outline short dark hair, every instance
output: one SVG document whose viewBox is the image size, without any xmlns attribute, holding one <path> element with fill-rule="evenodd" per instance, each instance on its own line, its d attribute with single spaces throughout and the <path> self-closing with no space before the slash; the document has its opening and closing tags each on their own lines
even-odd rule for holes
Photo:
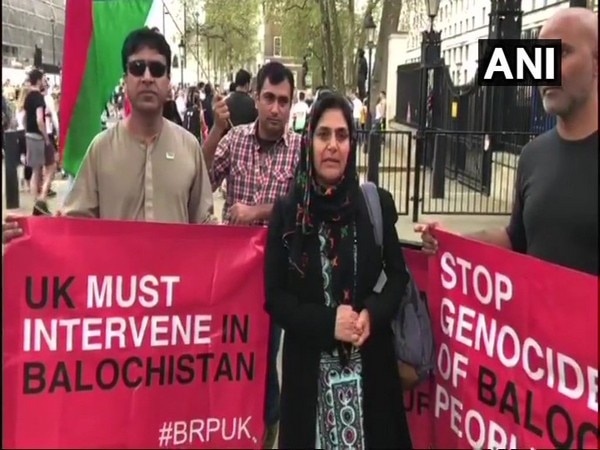
<svg viewBox="0 0 600 450">
<path fill-rule="evenodd" d="M 29 82 L 32 86 L 36 85 L 39 81 L 43 79 L 44 75 L 44 74 L 41 70 L 37 69 L 33 69 L 29 72 L 28 76 L 28 80 Z"/>
<path fill-rule="evenodd" d="M 238 86 L 242 86 L 249 85 L 251 81 L 251 74 L 247 71 L 243 69 L 241 69 L 236 73 L 235 80 L 235 85 Z"/>
<path fill-rule="evenodd" d="M 304 92 L 300 92 L 299 95 L 299 99 L 300 101 L 304 101 L 305 99 L 305 94 Z"/>
<path fill-rule="evenodd" d="M 273 61 L 266 64 L 261 67 L 257 75 L 257 93 L 260 93 L 267 79 L 272 84 L 280 84 L 287 80 L 290 84 L 291 88 L 290 97 L 291 98 L 295 89 L 294 78 L 291 70 L 286 67 L 281 63 Z"/>
<path fill-rule="evenodd" d="M 145 27 L 133 31 L 127 36 L 123 44 L 121 53 L 122 57 L 122 64 L 123 72 L 126 73 L 127 69 L 128 58 L 132 55 L 144 48 L 154 50 L 165 57 L 167 69 L 167 76 L 170 76 L 171 70 L 171 50 L 169 45 L 163 35 L 147 27 Z"/>
</svg>

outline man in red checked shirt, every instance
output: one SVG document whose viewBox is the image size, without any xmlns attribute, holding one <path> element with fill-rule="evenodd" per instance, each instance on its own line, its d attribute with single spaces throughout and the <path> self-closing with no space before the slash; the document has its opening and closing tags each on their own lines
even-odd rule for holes
<svg viewBox="0 0 600 450">
<path fill-rule="evenodd" d="M 301 137 L 287 128 L 294 88 L 294 79 L 291 71 L 278 62 L 272 62 L 263 66 L 257 76 L 257 97 L 255 101 L 259 119 L 252 123 L 229 128 L 229 110 L 224 99 L 218 98 L 214 105 L 215 123 L 203 147 L 204 155 L 214 191 L 226 180 L 227 186 L 226 200 L 222 219 L 224 224 L 249 225 L 267 225 L 273 204 L 277 197 L 287 194 L 299 156 Z"/>
<path fill-rule="evenodd" d="M 278 197 L 286 194 L 292 181 L 300 153 L 301 136 L 292 132 L 287 126 L 289 119 L 294 88 L 294 79 L 291 71 L 280 63 L 270 62 L 262 67 L 257 75 L 257 95 L 255 102 L 259 118 L 253 123 L 229 128 L 230 123 L 228 107 L 224 99 L 220 98 L 213 104 L 215 122 L 203 147 L 204 156 L 214 192 L 225 179 L 227 183 L 226 201 L 223 212 L 223 223 L 239 225 L 266 225 L 270 217 L 273 204 Z M 276 363 L 281 339 L 281 329 L 272 323 L 270 334 L 266 398 L 265 403 L 265 424 L 266 432 L 263 438 L 263 448 L 273 448 L 277 434 L 279 418 L 279 382 Z"/>
</svg>

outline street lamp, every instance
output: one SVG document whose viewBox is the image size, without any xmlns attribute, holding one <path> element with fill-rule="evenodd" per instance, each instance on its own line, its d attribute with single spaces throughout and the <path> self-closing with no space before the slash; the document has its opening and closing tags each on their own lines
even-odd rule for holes
<svg viewBox="0 0 600 450">
<path fill-rule="evenodd" d="M 367 115 L 369 119 L 370 104 L 371 96 L 372 62 L 372 55 L 373 49 L 375 45 L 375 39 L 376 25 L 373 18 L 372 13 L 368 13 L 365 18 L 364 25 L 367 35 L 368 61 L 368 77 L 367 96 L 368 100 L 367 109 Z"/>
<path fill-rule="evenodd" d="M 184 81 L 184 71 L 185 43 L 183 39 L 181 39 L 178 48 L 179 46 L 179 56 L 180 62 L 179 60 L 181 71 L 181 86 L 183 89 Z"/>
<path fill-rule="evenodd" d="M 56 66 L 56 61 L 55 42 L 55 19 L 53 18 L 51 18 L 51 22 L 52 42 L 52 53 L 53 65 Z"/>
<path fill-rule="evenodd" d="M 378 168 L 379 164 L 378 145 L 380 143 L 375 141 L 380 137 L 375 135 L 372 131 L 371 106 L 372 78 L 372 55 L 375 42 L 376 25 L 371 12 L 365 16 L 364 27 L 367 34 L 368 63 L 367 86 L 366 124 L 366 128 L 368 135 L 366 144 L 367 148 L 368 165 L 367 170 L 367 177 L 368 181 L 378 184 L 378 177 L 379 173 Z"/>
<path fill-rule="evenodd" d="M 430 19 L 430 29 L 433 30 L 433 23 L 435 19 L 435 18 L 438 14 L 440 5 L 440 0 L 427 0 L 427 6 L 428 16 Z"/>
<path fill-rule="evenodd" d="M 429 30 L 422 31 L 421 54 L 420 81 L 418 119 L 418 124 L 416 136 L 416 144 L 417 164 L 426 164 L 425 152 L 426 148 L 425 133 L 427 126 L 428 88 L 429 84 L 430 70 L 439 65 L 441 53 L 441 32 L 435 31 L 433 27 L 435 19 L 439 11 L 440 4 L 440 0 L 426 0 L 427 4 L 427 11 L 430 22 Z M 444 168 L 445 162 L 443 154 L 435 155 L 433 163 L 434 165 L 431 198 L 444 198 Z M 415 195 L 413 198 L 413 222 L 418 221 L 419 196 Z M 416 170 L 414 182 L 415 187 L 420 186 L 420 171 Z"/>
</svg>

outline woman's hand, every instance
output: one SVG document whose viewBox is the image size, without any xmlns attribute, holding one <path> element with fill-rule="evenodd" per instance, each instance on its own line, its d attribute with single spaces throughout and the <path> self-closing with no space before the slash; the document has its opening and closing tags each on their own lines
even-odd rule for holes
<svg viewBox="0 0 600 450">
<path fill-rule="evenodd" d="M 357 320 L 356 325 L 356 334 L 358 335 L 358 339 L 354 343 L 355 346 L 360 347 L 364 344 L 370 335 L 370 317 L 367 309 L 363 309 L 360 313 Z"/>
<path fill-rule="evenodd" d="M 350 305 L 341 305 L 337 307 L 335 330 L 335 339 L 340 341 L 354 344 L 359 340 L 359 336 L 356 325 L 359 318 L 359 315 L 354 311 Z"/>
</svg>

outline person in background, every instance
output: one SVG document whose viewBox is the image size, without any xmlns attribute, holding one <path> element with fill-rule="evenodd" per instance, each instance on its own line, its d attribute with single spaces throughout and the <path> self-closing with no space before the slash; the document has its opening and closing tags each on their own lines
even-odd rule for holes
<svg viewBox="0 0 600 450">
<path fill-rule="evenodd" d="M 236 84 L 237 83 L 233 82 L 231 84 L 230 82 L 229 88 L 227 94 L 229 95 L 236 91 Z"/>
<path fill-rule="evenodd" d="M 48 149 L 52 148 L 49 136 L 46 131 L 46 106 L 44 96 L 46 81 L 43 72 L 37 69 L 32 69 L 29 74 L 30 91 L 25 99 L 24 105 L 25 113 L 25 120 L 27 164 L 32 170 L 32 176 L 30 182 L 30 192 L 36 199 L 33 210 L 33 215 L 49 214 L 48 207 L 46 201 L 52 180 L 49 176 L 44 177 L 44 169 L 47 168 L 47 174 L 53 174 L 54 154 L 52 150 L 52 159 L 48 158 Z"/>
<path fill-rule="evenodd" d="M 395 226 L 398 216 L 392 194 L 379 188 L 383 219 L 383 252 L 375 245 L 373 229 L 366 204 L 361 194 L 356 167 L 352 109 L 347 99 L 339 94 L 329 93 L 322 96 L 313 105 L 308 135 L 303 145 L 294 185 L 287 196 L 276 200 L 269 228 L 265 259 L 266 308 L 275 323 L 284 330 L 279 448 L 353 449 L 382 448 L 411 449 L 412 445 L 402 399 L 403 395 L 397 367 L 391 326 L 409 278 Z M 388 278 L 380 293 L 374 292 L 382 267 Z"/>
<path fill-rule="evenodd" d="M 59 119 L 55 100 L 48 86 L 47 79 L 43 91 L 46 108 L 46 115 L 45 119 L 46 131 L 49 137 L 50 143 L 46 150 L 46 157 L 45 176 L 49 179 L 51 184 L 54 179 L 57 170 L 58 162 L 58 149 L 57 142 L 59 130 Z M 52 197 L 56 196 L 56 192 L 51 189 L 51 186 L 48 191 L 48 197 Z"/>
<path fill-rule="evenodd" d="M 26 138 L 24 134 L 19 133 L 18 135 L 17 142 L 20 154 L 20 160 L 23 166 L 23 178 L 21 182 L 21 189 L 24 191 L 30 191 L 30 182 L 32 175 L 32 169 L 27 164 Z M 19 92 L 16 104 L 16 111 L 15 118 L 17 131 L 25 131 L 25 119 L 26 115 L 25 108 L 25 99 L 30 91 L 29 86 L 23 86 Z"/>
<path fill-rule="evenodd" d="M 66 197 L 61 214 L 68 217 L 189 224 L 206 223 L 209 219 L 212 206 L 212 192 L 209 178 L 198 141 L 187 131 L 162 117 L 163 105 L 168 95 L 170 79 L 171 49 L 163 36 L 146 28 L 131 31 L 124 42 L 121 53 L 126 89 L 132 104 L 132 114 L 95 137 L 90 146 L 72 187 Z M 7 243 L 24 233 L 16 217 L 10 216 L 3 226 L 3 242 Z"/>
<path fill-rule="evenodd" d="M 523 147 L 517 168 L 514 205 L 507 228 L 491 229 L 468 235 L 469 238 L 532 256 L 545 261 L 594 275 L 599 276 L 598 251 L 598 187 L 598 28 L 597 15 L 588 9 L 572 7 L 560 10 L 543 25 L 538 39 L 556 39 L 562 42 L 561 87 L 540 86 L 540 91 L 545 111 L 557 117 L 557 123 L 553 129 L 539 136 Z M 436 223 L 416 226 L 415 231 L 421 233 L 425 252 L 432 253 L 438 251 L 435 233 Z"/>
<path fill-rule="evenodd" d="M 181 125 L 186 109 L 186 90 L 182 85 L 177 91 L 175 99 L 176 109 L 179 115 L 179 122 Z"/>
<path fill-rule="evenodd" d="M 363 104 L 359 98 L 356 93 L 352 92 L 350 94 L 350 100 L 352 104 L 353 110 L 353 114 L 354 124 L 356 129 L 360 129 L 361 115 Z"/>
<path fill-rule="evenodd" d="M 355 129 L 359 131 L 357 140 L 357 144 L 360 149 L 365 142 L 365 138 L 364 134 L 360 132 L 363 128 L 361 121 L 363 113 L 363 104 L 360 100 L 358 95 L 354 92 L 351 92 L 349 96 L 350 101 L 352 106 Z"/>
<path fill-rule="evenodd" d="M 3 92 L 2 97 L 2 140 L 1 144 L 2 152 L 2 156 L 4 159 L 4 138 L 5 138 L 4 134 L 6 130 L 8 130 L 11 125 L 13 118 L 12 112 Z"/>
<path fill-rule="evenodd" d="M 12 120 L 12 112 L 8 102 L 3 93 L 2 98 L 2 128 L 3 130 L 7 130 L 10 126 L 10 124 Z"/>
<path fill-rule="evenodd" d="M 304 132 L 307 121 L 308 114 L 310 109 L 305 100 L 305 92 L 299 92 L 298 96 L 298 100 L 293 106 L 291 111 L 292 125 L 292 129 L 296 132 L 301 134 Z"/>
<path fill-rule="evenodd" d="M 199 96 L 201 101 L 204 101 L 205 97 L 205 94 L 204 89 L 206 84 L 203 82 L 199 82 L 197 86 L 198 92 L 199 92 Z"/>
<path fill-rule="evenodd" d="M 252 123 L 256 120 L 258 115 L 254 100 L 250 97 L 249 92 L 252 75 L 244 69 L 242 69 L 237 72 L 235 79 L 235 90 L 227 97 L 226 102 L 230 115 L 230 120 L 233 126 Z"/>
<path fill-rule="evenodd" d="M 192 87 L 188 91 L 188 95 L 186 103 L 186 110 L 183 122 L 183 127 L 197 138 L 202 143 L 202 137 L 201 108 L 199 96 L 196 88 Z"/>
<path fill-rule="evenodd" d="M 375 119 L 373 125 L 374 129 L 379 130 L 386 130 L 386 91 L 381 91 L 378 97 L 378 100 L 375 107 Z"/>
<path fill-rule="evenodd" d="M 181 116 L 178 111 L 178 107 L 176 103 L 173 99 L 172 91 L 169 87 L 167 94 L 167 98 L 163 106 L 163 117 L 172 122 L 182 127 L 183 123 Z"/>
<path fill-rule="evenodd" d="M 203 119 L 208 129 L 211 130 L 214 124 L 213 106 L 214 92 L 212 87 L 209 83 L 204 86 L 204 98 L 201 102 L 202 107 L 204 114 Z"/>
</svg>

